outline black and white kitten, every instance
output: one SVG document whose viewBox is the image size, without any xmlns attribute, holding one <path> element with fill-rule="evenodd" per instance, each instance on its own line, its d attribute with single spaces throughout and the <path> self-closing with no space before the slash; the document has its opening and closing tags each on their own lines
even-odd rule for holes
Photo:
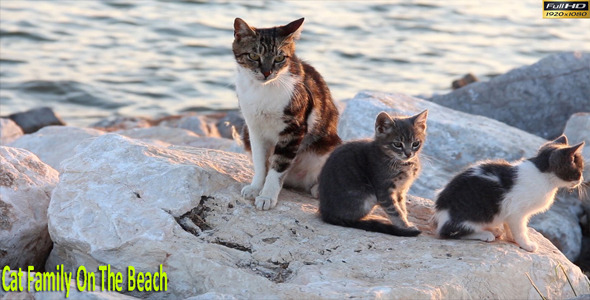
<svg viewBox="0 0 590 300">
<path fill-rule="evenodd" d="M 317 197 L 317 177 L 328 155 L 341 141 L 337 134 L 338 112 L 327 85 L 320 74 L 310 65 L 300 60 L 295 54 L 295 41 L 299 36 L 304 19 L 302 18 L 283 26 L 259 29 L 250 26 L 240 18 L 236 18 L 234 24 L 234 41 L 232 47 L 237 66 L 236 90 L 240 107 L 245 120 L 242 137 L 246 150 L 251 152 L 255 173 L 251 184 L 244 187 L 241 192 L 243 198 L 254 199 L 256 208 L 262 210 L 268 210 L 274 207 L 283 184 L 305 190 Z"/>
<path fill-rule="evenodd" d="M 326 223 L 401 236 L 415 236 L 422 233 L 408 221 L 405 196 L 412 183 L 418 176 L 420 169 L 420 163 L 418 155 L 425 141 L 426 135 L 426 128 L 427 110 L 417 115 L 410 117 L 390 117 L 386 112 L 381 112 L 376 119 L 374 140 L 366 140 L 347 143 L 337 148 L 328 159 L 319 177 L 319 194 L 320 201 L 319 212 Z M 372 210 L 376 205 L 380 205 L 387 214 L 392 223 L 387 223 L 376 220 L 363 220 Z"/>
<path fill-rule="evenodd" d="M 574 188 L 583 182 L 582 172 L 584 164 L 581 153 L 584 143 L 568 146 L 567 136 L 563 135 L 558 138 L 541 146 L 536 157 L 512 163 L 500 161 L 483 162 L 469 168 L 452 179 L 439 195 L 436 201 L 437 232 L 440 238 L 475 239 L 489 242 L 500 236 L 502 232 L 500 226 L 503 226 L 508 239 L 513 240 L 523 249 L 533 252 L 539 247 L 529 239 L 527 224 L 532 215 L 545 211 L 551 206 L 558 188 Z"/>
</svg>

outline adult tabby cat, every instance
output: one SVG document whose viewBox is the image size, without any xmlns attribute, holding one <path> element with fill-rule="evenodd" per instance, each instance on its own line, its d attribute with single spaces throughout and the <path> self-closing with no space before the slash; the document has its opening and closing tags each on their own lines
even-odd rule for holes
<svg viewBox="0 0 590 300">
<path fill-rule="evenodd" d="M 375 128 L 375 139 L 351 142 L 338 147 L 328 159 L 319 177 L 320 205 L 319 210 L 323 220 L 331 224 L 402 236 L 415 236 L 422 233 L 407 220 L 406 202 L 405 197 L 408 190 L 420 171 L 420 164 L 418 156 L 426 137 L 426 126 L 427 110 L 412 117 L 401 117 L 391 118 L 386 112 L 381 112 L 376 119 Z M 389 216 L 391 224 L 374 220 L 361 220 L 371 212 L 375 205 L 380 205 Z"/>
<path fill-rule="evenodd" d="M 437 232 L 441 238 L 474 239 L 490 242 L 502 234 L 499 226 L 503 226 L 508 239 L 513 240 L 523 249 L 533 252 L 539 247 L 529 239 L 527 224 L 532 215 L 545 211 L 552 205 L 558 187 L 573 188 L 582 183 L 583 179 L 582 173 L 584 166 L 583 158 L 580 154 L 584 144 L 583 142 L 574 146 L 568 146 L 567 136 L 563 135 L 557 139 L 542 146 L 535 157 L 512 164 L 502 160 L 481 163 L 469 168 L 455 177 L 438 196 L 436 203 Z"/>
<path fill-rule="evenodd" d="M 283 184 L 309 191 L 317 196 L 317 177 L 328 155 L 341 141 L 337 134 L 338 111 L 333 101 L 329 90 L 321 75 L 310 65 L 300 60 L 295 54 L 295 40 L 299 37 L 304 18 L 299 19 L 284 26 L 258 29 L 250 26 L 242 19 L 236 18 L 234 24 L 234 41 L 232 47 L 237 64 L 236 89 L 240 108 L 246 121 L 242 135 L 246 150 L 251 152 L 255 173 L 251 184 L 244 187 L 241 192 L 242 196 L 247 199 L 255 199 L 256 209 L 268 210 L 274 207 Z"/>
</svg>

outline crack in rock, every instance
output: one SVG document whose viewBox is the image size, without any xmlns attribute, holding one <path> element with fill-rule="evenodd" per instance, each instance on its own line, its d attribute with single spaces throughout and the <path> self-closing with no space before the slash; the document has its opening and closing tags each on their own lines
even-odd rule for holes
<svg viewBox="0 0 590 300">
<path fill-rule="evenodd" d="M 202 196 L 199 205 L 181 216 L 175 218 L 178 224 L 186 231 L 198 237 L 203 231 L 212 229 L 213 227 L 206 222 L 207 212 L 212 210 L 204 205 L 206 201 L 214 198 L 207 196 Z"/>
<path fill-rule="evenodd" d="M 244 252 L 252 253 L 252 249 L 249 247 L 236 243 L 224 241 L 218 239 L 213 242 L 213 243 L 224 246 L 230 248 L 238 250 Z"/>
<path fill-rule="evenodd" d="M 292 273 L 292 271 L 288 269 L 290 263 L 277 263 L 273 262 L 272 264 L 267 263 L 262 265 L 260 262 L 246 262 L 244 263 L 238 263 L 237 265 L 239 268 L 246 269 L 256 274 L 264 277 L 275 283 L 284 283 L 289 277 Z"/>
</svg>

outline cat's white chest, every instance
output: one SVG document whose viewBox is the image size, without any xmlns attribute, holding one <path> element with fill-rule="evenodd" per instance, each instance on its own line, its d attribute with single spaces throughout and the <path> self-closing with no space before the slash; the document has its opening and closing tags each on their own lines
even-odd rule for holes
<svg viewBox="0 0 590 300">
<path fill-rule="evenodd" d="M 277 79 L 265 84 L 253 78 L 247 73 L 250 71 L 238 66 L 236 85 L 236 90 L 238 97 L 240 108 L 247 124 L 251 134 L 258 134 L 271 139 L 276 139 L 279 132 L 283 130 L 286 125 L 283 121 L 284 111 L 287 106 L 290 102 L 295 89 L 296 79 L 287 72 L 280 75 Z"/>
<path fill-rule="evenodd" d="M 528 161 L 524 161 L 517 165 L 518 174 L 513 188 L 506 196 L 502 210 L 504 214 L 510 214 L 516 212 L 520 213 L 527 212 L 531 214 L 547 210 L 553 202 L 557 187 L 551 178 L 552 174 L 546 173 L 542 173 L 536 168 L 532 162 Z"/>
</svg>

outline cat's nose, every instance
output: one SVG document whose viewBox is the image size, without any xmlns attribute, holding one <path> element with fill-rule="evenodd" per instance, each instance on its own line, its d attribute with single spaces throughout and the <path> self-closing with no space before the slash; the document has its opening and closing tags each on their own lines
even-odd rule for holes
<svg viewBox="0 0 590 300">
<path fill-rule="evenodd" d="M 262 72 L 265 77 L 265 79 L 269 77 L 271 73 L 270 69 L 269 71 L 262 71 Z"/>
</svg>

